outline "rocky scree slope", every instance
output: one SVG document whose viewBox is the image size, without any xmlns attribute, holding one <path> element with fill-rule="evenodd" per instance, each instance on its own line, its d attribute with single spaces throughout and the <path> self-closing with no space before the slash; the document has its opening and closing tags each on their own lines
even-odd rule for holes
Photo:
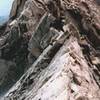
<svg viewBox="0 0 100 100">
<path fill-rule="evenodd" d="M 0 29 L 0 58 L 2 62 L 8 62 L 6 66 L 6 70 L 4 69 L 3 77 L 1 77 L 0 86 L 0 92 L 5 91 L 9 88 L 17 81 L 17 82 L 6 94 L 3 98 L 5 100 L 100 100 L 100 41 L 100 6 L 98 1 L 92 0 L 34 0 L 14 0 L 14 3 L 13 3 L 9 21 L 4 25 Z M 19 80 L 19 78 L 22 74 L 22 76 Z"/>
</svg>

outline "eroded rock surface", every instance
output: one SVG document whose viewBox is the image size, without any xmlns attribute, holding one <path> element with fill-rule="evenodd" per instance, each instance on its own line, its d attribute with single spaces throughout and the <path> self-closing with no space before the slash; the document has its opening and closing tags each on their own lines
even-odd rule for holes
<svg viewBox="0 0 100 100">
<path fill-rule="evenodd" d="M 22 76 L 18 82 L 11 88 L 3 98 L 5 100 L 99 100 L 100 98 L 100 44 L 100 20 L 99 22 L 100 16 L 100 12 L 99 1 L 97 0 L 57 0 L 15 0 L 13 4 L 10 16 L 10 20 L 1 32 L 0 37 L 0 51 L 1 53 L 0 58 L 9 62 L 9 61 L 15 64 L 17 69 L 13 71 L 12 75 Z M 12 78 L 9 76 L 11 78 L 10 83 L 12 83 L 18 80 L 18 78 Z M 9 73 L 8 69 L 3 71 Z M 9 85 L 5 83 L 6 86 L 9 87 Z M 13 68 L 9 66 L 9 69 Z"/>
</svg>

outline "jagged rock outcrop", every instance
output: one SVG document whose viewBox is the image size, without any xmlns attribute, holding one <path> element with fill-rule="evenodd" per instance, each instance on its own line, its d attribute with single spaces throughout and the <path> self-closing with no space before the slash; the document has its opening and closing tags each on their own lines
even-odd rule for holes
<svg viewBox="0 0 100 100">
<path fill-rule="evenodd" d="M 14 70 L 12 75 L 18 75 L 19 77 L 23 74 L 19 81 L 11 88 L 3 98 L 5 100 L 99 100 L 100 98 L 100 40 L 100 12 L 99 1 L 97 0 L 57 0 L 15 0 L 13 4 L 10 16 L 10 20 L 7 25 L 4 32 L 2 31 L 0 39 L 0 47 L 1 53 L 0 58 L 8 62 L 10 61 L 15 64 L 17 69 Z M 5 85 L 9 87 L 6 83 L 10 83 L 17 81 L 18 77 L 14 77 L 6 82 Z M 9 75 L 9 70 L 6 71 L 6 75 Z M 2 87 L 3 85 L 3 81 L 0 85 Z M 11 66 L 9 69 L 13 68 Z"/>
<path fill-rule="evenodd" d="M 25 4 L 26 0 L 14 0 L 13 5 L 12 3 L 12 8 L 10 14 L 10 19 L 13 19 L 19 16 L 22 11 Z"/>
</svg>

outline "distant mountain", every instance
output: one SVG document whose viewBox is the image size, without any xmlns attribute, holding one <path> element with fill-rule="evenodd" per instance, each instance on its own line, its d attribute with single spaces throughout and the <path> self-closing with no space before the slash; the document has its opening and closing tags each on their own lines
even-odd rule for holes
<svg viewBox="0 0 100 100">
<path fill-rule="evenodd" d="M 8 20 L 8 16 L 0 16 L 0 25 L 1 25 Z"/>
</svg>

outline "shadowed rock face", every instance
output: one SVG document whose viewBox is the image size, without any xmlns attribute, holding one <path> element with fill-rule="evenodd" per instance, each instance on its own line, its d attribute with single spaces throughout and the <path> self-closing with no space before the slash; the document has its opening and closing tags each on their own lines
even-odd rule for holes
<svg viewBox="0 0 100 100">
<path fill-rule="evenodd" d="M 97 4 L 100 5 L 100 0 L 96 0 Z"/>
<path fill-rule="evenodd" d="M 13 72 L 17 70 L 17 68 L 15 64 L 14 62 L 13 64 L 13 62 L 2 59 L 0 59 L 0 94 L 3 94 L 5 91 L 6 93 L 6 90 L 10 88 L 12 85 L 13 84 L 16 82 L 16 77 L 17 79 L 16 75 L 18 75 L 14 73 L 14 75 Z M 13 79 L 13 81 L 9 81 L 12 80 Z M 11 75 L 13 74 L 13 76 Z M 0 95 L 0 96 L 1 96 L 2 95 Z"/>
<path fill-rule="evenodd" d="M 0 93 L 1 93 L 9 89 L 20 77 L 25 71 L 27 68 L 28 63 L 27 58 L 28 52 L 27 48 L 27 44 L 26 43 L 25 44 L 23 40 L 17 40 L 20 42 L 17 42 L 13 45 L 11 45 L 13 46 L 9 48 L 11 49 L 6 50 L 2 50 L 2 57 L 0 58 L 4 59 L 5 63 L 4 61 L 4 64 L 8 62 L 7 67 L 5 64 L 5 67 L 2 66 L 2 64 L 0 64 L 0 67 L 3 67 L 4 69 L 3 71 L 2 69 L 0 70 L 4 72 L 4 74 L 2 77 L 0 72 L 0 75 L 2 78 L 1 77 L 0 82 L 2 82 L 2 84 L 0 84 Z M 9 61 L 13 62 L 11 63 L 13 64 L 9 65 Z M 23 41 L 22 44 L 21 41 L 22 41 Z M 17 49 L 20 48 L 19 50 Z M 13 52 L 13 56 L 12 54 Z"/>
<path fill-rule="evenodd" d="M 2 80 L 1 79 L 2 83 L 0 86 L 1 87 L 0 94 L 6 90 L 8 90 L 23 74 L 31 65 L 34 61 L 34 58 L 36 61 L 36 57 L 35 59 L 33 55 L 32 63 L 29 62 L 31 62 L 28 58 L 29 51 L 28 50 L 28 45 L 29 41 L 32 36 L 32 33 L 35 28 L 38 24 L 41 17 L 44 12 L 44 9 L 43 12 L 41 8 L 38 9 L 38 8 L 34 1 L 31 1 L 15 0 L 12 6 L 11 14 L 10 15 L 10 19 L 7 24 L 6 26 L 6 24 L 0 27 L 1 29 L 0 36 L 1 34 L 0 41 L 0 57 L 2 60 L 3 58 L 5 62 L 10 61 L 13 63 L 15 63 L 16 67 L 12 66 L 13 67 L 9 66 L 9 70 L 3 70 L 5 72 L 4 75 L 3 79 Z M 36 7 L 37 11 L 33 11 L 34 7 Z M 12 78 L 9 74 L 11 73 L 13 77 Z M 11 68 L 14 71 L 10 72 Z M 28 5 L 30 5 L 30 9 L 29 7 Z M 37 14 L 36 15 L 36 16 L 33 15 Z M 41 40 L 43 38 L 42 36 Z M 17 19 L 15 18 L 18 17 Z M 15 20 L 12 19 L 14 18 Z M 25 3 L 26 1 L 26 5 Z M 22 13 L 21 11 L 22 9 Z M 0 66 L 2 66 L 1 64 Z M 5 69 L 5 67 L 3 68 Z M 34 22 L 35 21 L 37 22 Z M 7 76 L 9 77 L 6 77 Z"/>
<path fill-rule="evenodd" d="M 93 0 L 52 0 L 14 0 L 10 16 L 10 19 L 6 26 L 2 27 L 0 38 L 0 60 L 1 58 L 0 64 L 2 65 L 1 70 L 2 70 L 0 83 L 1 89 L 0 91 L 1 93 L 7 90 L 17 81 L 17 83 L 9 90 L 5 96 L 4 95 L 5 100 L 64 100 L 99 100 L 100 94 L 99 87 L 100 89 L 100 79 L 99 81 L 100 73 L 100 67 L 99 69 L 100 61 L 100 45 L 99 47 L 100 41 L 100 14 L 99 7 L 95 1 Z"/>
</svg>

